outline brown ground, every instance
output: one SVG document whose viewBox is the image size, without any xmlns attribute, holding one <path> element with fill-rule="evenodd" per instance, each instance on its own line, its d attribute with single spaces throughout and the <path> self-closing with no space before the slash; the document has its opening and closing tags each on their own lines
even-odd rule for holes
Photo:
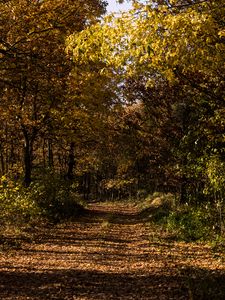
<svg viewBox="0 0 225 300">
<path fill-rule="evenodd" d="M 192 243 L 176 242 L 172 240 L 163 232 L 152 225 L 142 222 L 134 208 L 124 205 L 114 206 L 95 204 L 90 206 L 85 216 L 76 221 L 54 227 L 39 229 L 39 233 L 33 242 L 24 242 L 19 249 L 0 252 L 0 299 L 75 299 L 90 300 L 119 299 L 123 300 L 134 299 L 185 299 L 200 299 L 204 300 L 211 299 L 225 299 L 225 261 L 223 255 L 211 251 L 210 247 Z"/>
</svg>

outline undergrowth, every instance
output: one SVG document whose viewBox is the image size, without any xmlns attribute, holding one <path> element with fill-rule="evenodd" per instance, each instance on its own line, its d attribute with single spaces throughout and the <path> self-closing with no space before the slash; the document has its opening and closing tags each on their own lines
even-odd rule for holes
<svg viewBox="0 0 225 300">
<path fill-rule="evenodd" d="M 207 203 L 197 206 L 189 204 L 182 205 L 176 204 L 175 196 L 168 194 L 163 195 L 163 194 L 158 193 L 147 198 L 142 206 L 143 207 L 142 214 L 143 215 L 148 213 L 149 219 L 154 223 L 161 226 L 178 240 L 181 240 L 186 242 L 197 241 L 205 241 L 211 243 L 212 246 L 219 247 L 225 247 L 225 230 L 224 226 L 225 222 L 225 208 L 218 207 L 218 203 Z"/>
<path fill-rule="evenodd" d="M 21 236 L 22 231 L 26 231 L 26 228 L 38 226 L 42 223 L 56 223 L 62 220 L 72 218 L 82 213 L 84 209 L 84 204 L 77 193 L 77 188 L 76 184 L 70 182 L 53 174 L 45 172 L 46 174 L 31 184 L 29 188 L 24 188 L 21 182 L 15 181 L 5 176 L 1 178 L 0 193 L 0 244 L 4 236 Z"/>
</svg>

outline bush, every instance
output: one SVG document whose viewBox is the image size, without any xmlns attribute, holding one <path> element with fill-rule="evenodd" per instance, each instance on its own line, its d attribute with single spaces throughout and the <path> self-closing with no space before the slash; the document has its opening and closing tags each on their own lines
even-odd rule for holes
<svg viewBox="0 0 225 300">
<path fill-rule="evenodd" d="M 22 184 L 16 183 L 5 176 L 1 178 L 0 193 L 0 219 L 2 224 L 22 224 L 43 217 L 55 222 L 78 215 L 83 211 L 83 206 L 76 192 L 76 185 L 69 182 L 63 179 L 58 176 L 54 176 L 54 174 L 46 173 L 42 178 L 35 182 L 33 182 L 29 188 L 24 188 Z"/>
<path fill-rule="evenodd" d="M 63 219 L 74 217 L 83 212 L 83 204 L 77 192 L 77 186 L 75 183 L 71 184 L 71 182 L 64 179 L 59 176 L 50 173 L 46 173 L 39 181 L 32 183 L 29 189 L 31 196 L 40 208 L 44 216 L 51 220 L 55 222 L 59 221 Z"/>
<path fill-rule="evenodd" d="M 170 212 L 170 214 L 164 218 L 163 222 L 167 229 L 174 232 L 178 238 L 186 241 L 207 240 L 214 240 L 217 236 L 222 236 L 223 232 L 221 230 L 221 225 L 218 217 L 218 213 L 215 207 L 209 204 L 199 207 L 195 207 L 187 206 L 181 207 L 177 210 Z"/>
<path fill-rule="evenodd" d="M 204 212 L 200 209 L 190 209 L 192 210 L 184 211 L 179 211 L 170 213 L 166 221 L 166 227 L 170 230 L 175 230 L 179 238 L 186 241 L 192 241 L 202 239 L 206 239 L 208 236 L 210 232 L 210 227 L 208 224 L 208 220 L 207 220 Z"/>
<path fill-rule="evenodd" d="M 21 185 L 13 183 L 10 179 L 6 179 L 6 177 L 2 177 L 1 181 L 0 192 L 0 216 L 1 224 L 12 224 L 10 223 L 17 224 L 24 223 L 41 216 L 41 210 L 37 203 L 32 198 L 25 188 Z"/>
</svg>

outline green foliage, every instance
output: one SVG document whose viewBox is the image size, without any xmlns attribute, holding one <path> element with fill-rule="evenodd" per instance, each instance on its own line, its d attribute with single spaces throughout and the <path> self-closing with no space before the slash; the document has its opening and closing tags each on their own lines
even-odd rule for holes
<svg viewBox="0 0 225 300">
<path fill-rule="evenodd" d="M 193 211 L 195 210 L 189 210 L 191 211 L 172 212 L 167 218 L 167 223 L 166 225 L 168 229 L 171 229 L 176 231 L 178 235 L 179 238 L 186 241 L 198 240 L 202 238 L 207 236 L 209 229 L 207 226 L 207 220 L 205 219 L 205 215 L 199 210 Z"/>
<path fill-rule="evenodd" d="M 80 199 L 77 193 L 77 184 L 64 179 L 57 175 L 52 174 L 51 172 L 43 174 L 41 180 L 32 183 L 29 188 L 29 192 L 32 196 L 33 199 L 38 205 L 42 211 L 42 215 L 55 222 L 61 221 L 59 220 L 63 219 L 70 218 L 75 216 L 79 214 L 83 211 L 83 204 Z"/>
<path fill-rule="evenodd" d="M 22 184 L 17 184 L 4 176 L 1 178 L 0 195 L 0 218 L 2 224 L 23 224 L 34 221 L 40 218 L 44 218 L 54 222 L 58 222 L 62 219 L 73 217 L 82 212 L 83 207 L 77 196 L 76 191 L 77 185 L 63 179 L 50 173 L 45 173 L 42 178 L 35 182 L 28 188 L 24 188 Z"/>
<path fill-rule="evenodd" d="M 211 194 L 213 193 L 215 200 L 220 200 L 221 202 L 224 198 L 225 194 L 225 162 L 221 160 L 218 156 L 213 156 L 208 162 L 206 171 L 207 173 L 209 184 L 205 189 L 205 193 L 207 194 Z"/>
<path fill-rule="evenodd" d="M 41 216 L 42 212 L 40 208 L 33 198 L 31 193 L 25 189 L 22 185 L 17 184 L 8 178 L 3 175 L 1 179 L 0 194 L 0 216 L 1 224 L 19 224 L 27 222 L 37 218 Z"/>
<path fill-rule="evenodd" d="M 140 206 L 142 209 L 141 216 L 149 220 L 165 229 L 174 236 L 177 240 L 183 240 L 188 242 L 197 240 L 215 242 L 217 244 L 224 240 L 225 236 L 224 226 L 225 214 L 225 208 L 221 206 L 219 208 L 218 203 L 207 202 L 209 203 L 196 206 L 190 204 L 180 205 L 176 205 L 176 195 L 159 193 L 155 193 L 147 198 L 142 206 Z"/>
<path fill-rule="evenodd" d="M 217 212 L 213 206 L 208 205 L 203 207 L 194 207 L 188 206 L 182 207 L 177 210 L 171 212 L 168 216 L 163 219 L 164 224 L 167 229 L 175 234 L 177 238 L 185 241 L 208 240 L 213 240 L 217 238 L 221 235 L 221 230 Z"/>
</svg>

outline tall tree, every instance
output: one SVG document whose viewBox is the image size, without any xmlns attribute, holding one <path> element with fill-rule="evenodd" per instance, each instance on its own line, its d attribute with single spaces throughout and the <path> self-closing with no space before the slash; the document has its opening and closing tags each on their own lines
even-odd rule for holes
<svg viewBox="0 0 225 300">
<path fill-rule="evenodd" d="M 1 33 L 0 44 L 0 82 L 3 92 L 1 96 L 1 109 L 13 125 L 14 131 L 17 136 L 23 138 L 24 158 L 24 181 L 26 186 L 30 185 L 34 145 L 39 134 L 45 132 L 51 121 L 53 111 L 58 109 L 62 103 L 66 102 L 67 79 L 72 67 L 73 63 L 65 54 L 65 40 L 68 34 L 80 31 L 90 24 L 95 23 L 99 16 L 105 12 L 105 3 L 99 0 L 79 1 L 63 1 L 59 0 L 49 1 L 10 0 L 8 1 L 1 1 L 0 6 L 1 13 L 0 26 Z"/>
</svg>

